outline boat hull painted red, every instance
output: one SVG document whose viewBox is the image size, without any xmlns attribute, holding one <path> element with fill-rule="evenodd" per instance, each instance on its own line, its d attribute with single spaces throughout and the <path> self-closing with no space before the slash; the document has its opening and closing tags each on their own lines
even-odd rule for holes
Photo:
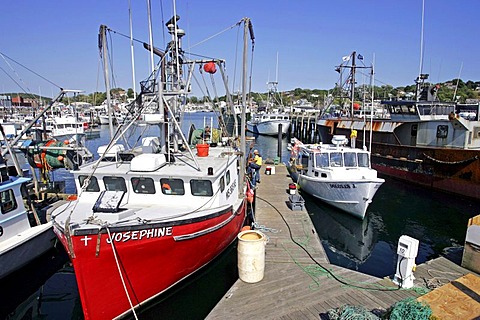
<svg viewBox="0 0 480 320">
<path fill-rule="evenodd" d="M 134 307 L 162 293 L 172 286 L 193 273 L 211 261 L 233 242 L 244 224 L 246 212 L 246 205 L 244 201 L 236 211 L 232 208 L 195 219 L 177 221 L 169 223 L 144 224 L 133 227 L 117 228 L 109 228 L 110 236 L 114 241 L 109 241 L 109 235 L 105 228 L 99 235 L 98 230 L 75 232 L 71 235 L 71 246 L 69 246 L 64 230 L 56 226 L 55 232 L 70 255 L 75 271 L 85 319 L 111 319 L 129 312 L 131 308 L 126 291 Z M 111 242 L 115 250 L 115 257 Z"/>
</svg>

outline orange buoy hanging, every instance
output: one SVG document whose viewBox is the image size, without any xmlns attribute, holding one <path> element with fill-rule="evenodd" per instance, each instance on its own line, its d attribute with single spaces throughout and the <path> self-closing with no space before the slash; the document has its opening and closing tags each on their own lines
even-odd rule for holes
<svg viewBox="0 0 480 320">
<path fill-rule="evenodd" d="M 214 62 L 212 61 L 205 63 L 204 66 L 204 71 L 208 73 L 213 74 L 216 72 L 216 66 Z"/>
</svg>

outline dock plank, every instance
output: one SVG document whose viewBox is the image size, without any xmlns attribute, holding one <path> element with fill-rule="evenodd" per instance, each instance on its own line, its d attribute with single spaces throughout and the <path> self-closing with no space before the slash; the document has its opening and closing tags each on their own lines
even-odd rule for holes
<svg viewBox="0 0 480 320">
<path fill-rule="evenodd" d="M 470 273 L 454 281 L 445 285 L 438 289 L 428 293 L 417 300 L 428 303 L 432 310 L 433 315 L 441 319 L 480 319 L 480 277 Z"/>
</svg>

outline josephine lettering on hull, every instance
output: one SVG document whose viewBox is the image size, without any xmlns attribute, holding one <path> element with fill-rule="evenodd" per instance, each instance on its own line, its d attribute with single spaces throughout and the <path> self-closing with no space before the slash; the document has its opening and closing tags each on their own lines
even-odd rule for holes
<svg viewBox="0 0 480 320">
<path fill-rule="evenodd" d="M 145 230 L 129 231 L 121 233 L 111 233 L 111 239 L 116 242 L 126 242 L 132 240 L 140 240 L 167 236 L 171 236 L 173 232 L 173 227 L 166 227 L 162 228 L 148 229 Z M 111 243 L 110 239 L 107 238 L 107 243 Z"/>
</svg>

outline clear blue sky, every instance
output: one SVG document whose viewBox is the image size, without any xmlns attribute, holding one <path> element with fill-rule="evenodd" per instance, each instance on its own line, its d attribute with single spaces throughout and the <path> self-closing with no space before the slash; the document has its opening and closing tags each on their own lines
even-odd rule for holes
<svg viewBox="0 0 480 320">
<path fill-rule="evenodd" d="M 278 52 L 279 59 L 278 88 L 282 91 L 298 88 L 331 89 L 338 79 L 333 67 L 341 62 L 341 58 L 355 51 L 363 55 L 365 63 L 369 65 L 375 56 L 376 84 L 411 85 L 419 72 L 422 0 L 386 1 L 387 0 L 341 1 L 299 0 L 294 1 L 270 0 L 232 0 L 224 1 L 201 0 L 178 1 L 176 7 L 180 17 L 179 26 L 187 31 L 184 46 L 187 51 L 226 59 L 231 84 L 235 79 L 237 91 L 239 87 L 239 56 L 235 64 L 235 54 L 242 55 L 237 49 L 237 28 L 226 32 L 208 42 L 190 49 L 189 47 L 233 25 L 245 16 L 251 18 L 256 38 L 253 68 L 252 91 L 265 92 L 267 81 L 275 79 L 276 57 Z M 15 1 L 3 1 L 0 16 L 0 51 L 64 88 L 84 90 L 88 93 L 104 90 L 103 76 L 99 67 L 97 40 L 99 25 L 104 24 L 118 32 L 129 34 L 128 0 L 104 0 L 58 1 L 19 0 Z M 480 0 L 425 0 L 424 56 L 423 73 L 430 73 L 430 82 L 443 82 L 460 76 L 463 80 L 480 81 L 480 54 L 478 35 L 480 28 Z M 9 78 L 11 77 L 32 93 L 50 96 L 58 94 L 57 88 L 12 63 L 13 71 L 0 56 L 0 92 L 23 91 Z M 118 36 L 112 37 L 116 86 L 126 88 L 132 87 L 129 40 Z M 155 45 L 161 48 L 165 48 L 163 23 L 173 15 L 172 1 L 151 0 Z M 146 0 L 132 0 L 133 24 L 134 37 L 148 42 Z M 135 49 L 137 82 L 148 75 L 148 54 L 139 47 Z M 237 69 L 237 77 L 232 75 Z"/>
</svg>

